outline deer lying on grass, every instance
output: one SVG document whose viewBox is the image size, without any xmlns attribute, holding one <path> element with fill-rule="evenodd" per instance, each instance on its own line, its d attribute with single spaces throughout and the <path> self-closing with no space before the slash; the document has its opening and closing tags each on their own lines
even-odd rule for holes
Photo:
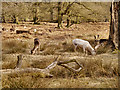
<svg viewBox="0 0 120 90">
<path fill-rule="evenodd" d="M 12 28 L 10 28 L 10 32 L 15 31 L 15 26 L 12 25 Z"/>
<path fill-rule="evenodd" d="M 32 50 L 31 49 L 31 54 L 35 54 L 35 53 L 39 48 L 39 40 L 40 39 L 36 38 L 34 40 L 34 46 Z"/>
<path fill-rule="evenodd" d="M 110 39 L 101 39 L 100 40 L 99 35 L 95 36 L 94 35 L 96 45 L 95 48 L 96 51 L 100 46 L 107 47 L 105 46 L 110 46 L 112 50 L 113 51 L 118 48 L 116 47 L 115 46 L 114 42 Z"/>
<path fill-rule="evenodd" d="M 99 35 L 95 36 L 94 35 L 96 45 L 95 48 L 96 51 L 100 46 L 105 46 L 105 43 L 108 43 L 109 39 L 101 39 L 100 40 Z"/>
<path fill-rule="evenodd" d="M 5 29 L 3 26 L 2 31 L 6 31 L 6 27 Z"/>
<path fill-rule="evenodd" d="M 76 52 L 76 49 L 78 46 L 82 48 L 86 56 L 88 50 L 92 55 L 96 55 L 96 53 L 94 49 L 92 47 L 89 42 L 81 39 L 75 39 L 73 40 L 73 44 L 75 47 L 74 51 L 75 50 Z"/>
</svg>

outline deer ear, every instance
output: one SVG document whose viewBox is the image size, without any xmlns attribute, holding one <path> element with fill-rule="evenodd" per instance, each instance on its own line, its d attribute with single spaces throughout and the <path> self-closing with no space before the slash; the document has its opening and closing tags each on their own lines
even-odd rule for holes
<svg viewBox="0 0 120 90">
<path fill-rule="evenodd" d="M 96 36 L 99 38 L 99 35 Z"/>
<path fill-rule="evenodd" d="M 94 35 L 95 40 L 96 38 L 96 36 Z"/>
</svg>

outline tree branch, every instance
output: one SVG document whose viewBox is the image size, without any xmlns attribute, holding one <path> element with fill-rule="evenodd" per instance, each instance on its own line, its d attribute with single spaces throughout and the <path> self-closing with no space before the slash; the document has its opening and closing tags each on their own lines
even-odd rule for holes
<svg viewBox="0 0 120 90">
<path fill-rule="evenodd" d="M 82 68 L 80 67 L 79 69 L 75 70 L 75 69 L 71 67 L 66 64 L 67 65 L 64 64 L 59 65 L 62 66 L 75 73 L 76 73 L 80 72 Z"/>
<path fill-rule="evenodd" d="M 61 14 L 62 16 L 66 14 L 69 9 L 75 2 L 73 2 L 67 6 L 66 10 L 62 13 Z"/>
<path fill-rule="evenodd" d="M 93 12 L 91 13 L 96 15 L 100 13 L 97 13 L 90 8 L 89 8 L 83 4 L 79 2 L 75 2 L 79 5 L 81 5 L 88 10 L 91 10 L 89 11 Z"/>
<path fill-rule="evenodd" d="M 22 55 L 18 55 L 17 57 L 18 59 L 17 63 L 16 68 L 21 68 L 22 62 Z"/>
<path fill-rule="evenodd" d="M 61 57 L 59 56 L 54 60 L 55 61 L 44 69 L 49 72 L 50 72 L 51 69 L 55 67 L 58 63 L 58 59 Z"/>
<path fill-rule="evenodd" d="M 79 64 L 77 60 L 73 59 L 71 60 L 63 61 L 59 61 L 58 64 L 59 65 L 64 67 L 71 71 L 76 73 L 80 72 L 83 67 L 83 66 Z M 75 69 L 67 65 L 68 62 L 69 64 L 71 62 L 75 62 L 79 67 L 79 69 L 75 70 Z M 66 65 L 64 65 L 65 63 Z"/>
<path fill-rule="evenodd" d="M 21 73 L 19 74 L 24 73 L 30 73 L 35 72 L 39 73 L 44 77 L 52 77 L 54 75 L 52 75 L 47 71 L 45 69 L 33 68 L 21 68 L 23 69 L 18 68 L 16 69 L 12 69 L 0 70 L 2 73 L 3 74 L 17 74 Z"/>
</svg>

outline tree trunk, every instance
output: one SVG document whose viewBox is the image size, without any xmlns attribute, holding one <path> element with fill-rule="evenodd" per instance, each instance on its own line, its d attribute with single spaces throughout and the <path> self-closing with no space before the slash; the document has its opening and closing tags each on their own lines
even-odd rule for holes
<svg viewBox="0 0 120 90">
<path fill-rule="evenodd" d="M 115 46 L 115 48 L 118 48 L 118 27 L 119 29 L 118 24 L 118 8 L 119 8 L 118 4 L 119 6 L 118 2 L 112 2 L 111 7 L 111 11 L 110 9 L 111 13 L 111 16 L 110 29 L 109 39 L 111 42 L 112 40 Z"/>
<path fill-rule="evenodd" d="M 111 4 L 111 10 L 110 8 L 111 16 L 110 29 L 109 40 L 113 42 L 114 46 L 113 44 L 113 48 L 115 45 L 116 50 L 118 47 L 118 2 L 114 2 L 114 0 Z"/>
<path fill-rule="evenodd" d="M 118 12 L 118 48 L 120 51 L 120 1 L 118 7 L 119 7 Z"/>
<path fill-rule="evenodd" d="M 71 19 L 67 18 L 67 23 L 66 27 L 68 28 L 70 25 L 70 20 Z"/>
<path fill-rule="evenodd" d="M 17 16 L 16 15 L 12 16 L 14 17 L 13 23 L 15 23 L 19 24 L 19 21 Z"/>
<path fill-rule="evenodd" d="M 58 28 L 61 28 L 62 26 L 62 19 L 61 10 L 61 6 L 62 2 L 58 2 Z"/>
<path fill-rule="evenodd" d="M 33 20 L 34 24 L 38 24 L 38 17 L 39 9 L 37 5 L 36 6 L 36 10 L 35 8 Z"/>
<path fill-rule="evenodd" d="M 6 23 L 6 19 L 4 15 L 2 17 L 2 23 Z"/>
<path fill-rule="evenodd" d="M 51 21 L 50 19 L 51 23 L 53 20 L 53 6 L 51 4 L 50 9 L 50 17 Z"/>
<path fill-rule="evenodd" d="M 33 17 L 33 20 L 34 24 L 37 24 L 37 19 L 38 19 L 36 15 Z"/>
</svg>

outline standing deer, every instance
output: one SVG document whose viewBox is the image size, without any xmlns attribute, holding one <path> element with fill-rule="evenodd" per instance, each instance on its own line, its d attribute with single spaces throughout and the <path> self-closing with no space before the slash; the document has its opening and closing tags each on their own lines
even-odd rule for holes
<svg viewBox="0 0 120 90">
<path fill-rule="evenodd" d="M 107 39 L 101 39 L 100 40 L 99 35 L 95 36 L 94 35 L 95 41 L 95 45 L 96 43 L 95 50 L 96 50 L 101 46 L 105 46 L 105 44 L 106 44 L 110 41 Z"/>
<path fill-rule="evenodd" d="M 73 40 L 73 44 L 75 47 L 74 51 L 75 50 L 76 52 L 76 49 L 78 46 L 82 48 L 85 54 L 87 54 L 87 50 L 88 51 L 93 55 L 96 55 L 96 53 L 94 49 L 92 47 L 89 42 L 81 39 L 75 39 Z"/>
<path fill-rule="evenodd" d="M 39 48 L 39 43 L 40 45 L 39 40 L 40 39 L 36 38 L 34 40 L 34 46 L 32 50 L 31 49 L 31 54 L 35 54 L 35 53 Z"/>
</svg>

